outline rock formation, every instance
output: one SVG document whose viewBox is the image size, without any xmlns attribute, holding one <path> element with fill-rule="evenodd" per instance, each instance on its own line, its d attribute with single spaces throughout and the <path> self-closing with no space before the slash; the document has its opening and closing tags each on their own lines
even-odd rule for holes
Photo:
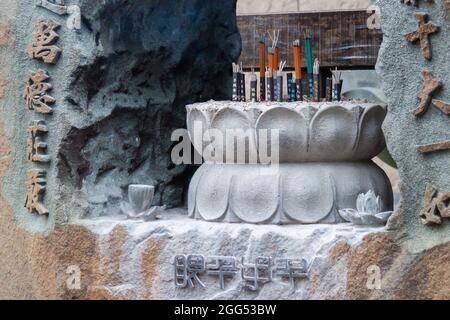
<svg viewBox="0 0 450 320">
<path fill-rule="evenodd" d="M 401 178 L 402 206 L 390 219 L 387 228 L 351 225 L 259 225 L 218 223 L 191 220 L 182 206 L 193 167 L 173 165 L 170 158 L 172 129 L 185 127 L 185 104 L 212 99 L 229 99 L 231 94 L 231 63 L 239 57 L 240 41 L 235 21 L 235 0 L 213 1 L 187 0 L 98 1 L 84 0 L 48 1 L 20 0 L 1 0 L 0 5 L 0 277 L 0 298 L 57 299 L 144 299 L 207 298 L 240 299 L 244 298 L 287 299 L 429 299 L 450 298 L 448 193 L 450 165 L 447 149 L 421 154 L 416 147 L 449 141 L 447 105 L 450 100 L 447 38 L 450 33 L 445 4 L 440 2 L 419 1 L 420 7 L 441 30 L 432 37 L 433 61 L 424 60 L 420 47 L 407 44 L 404 35 L 417 27 L 412 1 L 377 0 L 383 15 L 384 40 L 378 67 L 389 102 L 387 120 L 384 125 L 388 148 L 399 166 Z M 174 287 L 174 264 L 176 255 L 191 255 L 195 257 L 230 256 L 247 265 L 270 261 L 269 257 L 298 259 L 303 273 L 294 281 L 279 276 L 253 290 L 237 275 L 228 277 L 221 285 L 217 275 L 198 275 L 206 288 L 183 289 Z M 164 211 L 156 221 L 129 219 L 119 212 L 130 184 L 155 185 L 154 206 L 178 207 Z M 442 90 L 433 92 L 432 104 L 420 118 L 413 115 L 423 83 L 421 73 L 425 68 L 442 82 Z M 32 37 L 38 31 L 43 37 Z"/>
</svg>

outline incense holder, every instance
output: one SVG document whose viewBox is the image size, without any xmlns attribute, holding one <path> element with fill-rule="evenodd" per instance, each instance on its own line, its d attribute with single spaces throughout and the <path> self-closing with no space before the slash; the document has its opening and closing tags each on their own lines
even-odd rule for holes
<svg viewBox="0 0 450 320">
<path fill-rule="evenodd" d="M 240 130 L 242 135 L 237 138 L 246 138 L 246 160 L 238 159 L 233 162 L 240 163 L 252 163 L 247 159 L 250 154 L 260 154 L 258 144 L 265 129 L 269 131 L 268 144 L 270 144 L 270 130 L 277 130 L 279 134 L 279 163 L 313 162 L 322 161 L 353 161 L 370 160 L 379 154 L 385 147 L 385 142 L 381 126 L 386 114 L 386 107 L 378 104 L 359 104 L 348 102 L 336 102 L 314 103 L 292 102 L 278 103 L 274 102 L 260 103 L 254 103 L 218 102 L 212 101 L 187 106 L 187 126 L 191 140 L 196 150 L 203 155 L 206 161 L 217 162 L 218 157 L 205 152 L 210 142 L 205 137 L 209 130 L 218 130 L 221 134 L 224 141 L 213 141 L 212 145 L 215 151 L 222 153 L 223 162 L 229 163 L 226 158 L 228 150 L 226 141 L 227 131 L 234 130 Z"/>
<path fill-rule="evenodd" d="M 379 197 L 382 211 L 391 211 L 393 206 L 392 188 L 385 172 L 370 160 L 386 147 L 381 128 L 386 112 L 386 107 L 378 104 L 358 104 L 349 102 L 331 103 L 240 103 L 211 101 L 187 106 L 187 126 L 192 143 L 199 154 L 203 155 L 205 162 L 195 174 L 190 184 L 188 199 L 189 217 L 209 221 L 240 222 L 258 224 L 306 224 L 325 223 L 332 224 L 346 222 L 338 212 L 344 209 L 354 209 L 359 195 L 372 191 Z M 264 162 L 270 152 L 279 154 L 272 159 L 272 166 Z"/>
</svg>

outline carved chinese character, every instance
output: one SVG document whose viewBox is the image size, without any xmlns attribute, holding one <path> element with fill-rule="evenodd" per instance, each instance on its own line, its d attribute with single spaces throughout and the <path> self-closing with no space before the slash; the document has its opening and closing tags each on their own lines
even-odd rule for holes
<svg viewBox="0 0 450 320">
<path fill-rule="evenodd" d="M 195 287 L 195 283 L 198 283 L 201 287 L 205 287 L 198 276 L 201 273 L 205 272 L 206 269 L 204 256 L 198 255 L 188 255 L 187 257 L 183 255 L 176 256 L 174 261 L 175 273 L 175 284 L 177 288 L 184 288 L 188 287 L 193 288 Z"/>
<path fill-rule="evenodd" d="M 419 105 L 414 112 L 414 116 L 420 116 L 424 114 L 427 110 L 430 103 L 432 99 L 432 94 L 440 88 L 443 84 L 438 80 L 433 78 L 429 70 L 425 69 L 422 72 L 422 74 L 424 81 L 422 88 L 418 95 L 420 101 Z"/>
<path fill-rule="evenodd" d="M 187 285 L 187 272 L 186 257 L 183 255 L 177 255 L 174 259 L 174 272 L 175 286 L 178 288 L 185 288 Z"/>
<path fill-rule="evenodd" d="M 418 23 L 418 27 L 417 31 L 412 32 L 405 35 L 406 40 L 412 43 L 416 42 L 420 40 L 420 43 L 425 59 L 431 60 L 432 56 L 429 39 L 430 35 L 439 31 L 439 27 L 431 22 L 427 22 L 428 18 L 428 15 L 424 13 L 416 13 L 415 16 Z"/>
<path fill-rule="evenodd" d="M 55 31 L 60 26 L 51 20 L 47 22 L 41 20 L 36 23 L 36 30 L 37 31 L 33 32 L 32 43 L 27 49 L 27 52 L 30 58 L 43 60 L 46 64 L 55 64 L 62 50 L 54 44 L 58 40 L 59 36 Z"/>
<path fill-rule="evenodd" d="M 48 129 L 44 121 L 33 121 L 30 126 L 27 130 L 28 134 L 27 145 L 27 159 L 34 162 L 49 162 L 51 158 L 47 155 L 43 154 L 43 153 L 47 147 L 47 144 L 41 141 L 41 137 L 40 136 L 48 132 Z"/>
<path fill-rule="evenodd" d="M 444 102 L 440 100 L 434 99 L 433 101 L 432 99 L 432 104 L 438 108 L 440 110 L 447 115 L 450 115 L 450 104 Z"/>
<path fill-rule="evenodd" d="M 52 113 L 52 109 L 48 104 L 53 104 L 56 100 L 48 94 L 48 91 L 52 89 L 52 85 L 46 82 L 49 78 L 45 71 L 39 70 L 34 74 L 29 72 L 25 80 L 26 86 L 23 95 L 24 100 L 25 98 L 26 105 L 30 110 L 34 110 L 40 113 L 47 114 Z"/>
<path fill-rule="evenodd" d="M 272 281 L 272 257 L 258 257 L 254 264 L 244 262 L 244 258 L 242 258 L 242 262 L 241 277 L 244 282 L 244 288 L 248 289 L 252 291 L 258 291 L 260 283 L 264 284 Z"/>
<path fill-rule="evenodd" d="M 442 224 L 442 218 L 450 218 L 450 192 L 444 193 L 439 192 L 434 186 L 428 185 L 425 192 L 424 199 L 424 206 L 420 213 L 423 224 L 427 225 L 436 224 Z"/>
<path fill-rule="evenodd" d="M 46 9 L 59 15 L 68 15 L 67 24 L 68 29 L 81 29 L 81 11 L 79 6 L 75 5 L 66 6 L 64 0 L 35 0 L 35 5 Z"/>
<path fill-rule="evenodd" d="M 420 153 L 424 153 L 424 154 L 436 152 L 441 151 L 450 150 L 450 140 L 448 141 L 444 141 L 436 143 L 431 144 L 421 145 L 417 147 L 417 151 Z"/>
<path fill-rule="evenodd" d="M 206 264 L 207 274 L 210 275 L 219 276 L 221 289 L 224 290 L 225 288 L 225 277 L 232 277 L 237 274 L 238 270 L 237 266 L 237 261 L 235 257 L 226 256 L 210 257 L 207 259 L 209 260 Z"/>
<path fill-rule="evenodd" d="M 284 258 L 280 259 L 275 259 L 275 274 L 280 277 L 289 279 L 293 289 L 295 289 L 295 279 L 306 278 L 308 277 L 308 265 L 306 259 L 289 259 Z"/>
<path fill-rule="evenodd" d="M 25 202 L 25 208 L 31 213 L 36 212 L 40 215 L 48 214 L 48 212 L 41 202 L 45 192 L 46 186 L 45 188 L 46 182 L 45 178 L 46 172 L 45 170 L 37 170 L 35 169 L 28 171 L 27 175 L 26 188 L 27 190 Z"/>
</svg>

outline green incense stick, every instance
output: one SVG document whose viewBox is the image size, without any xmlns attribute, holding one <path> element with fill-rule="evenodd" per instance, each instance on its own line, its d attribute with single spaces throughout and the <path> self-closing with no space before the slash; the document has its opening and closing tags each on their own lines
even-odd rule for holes
<svg viewBox="0 0 450 320">
<path fill-rule="evenodd" d="M 311 38 L 306 38 L 305 42 L 306 52 L 307 71 L 308 75 L 309 91 L 309 95 L 310 99 L 313 99 L 313 89 L 314 85 L 313 74 L 313 66 L 312 47 Z"/>
<path fill-rule="evenodd" d="M 312 47 L 312 43 L 310 38 L 306 38 L 305 42 L 306 52 L 307 71 L 307 73 L 312 74 L 313 72 L 313 60 Z"/>
</svg>

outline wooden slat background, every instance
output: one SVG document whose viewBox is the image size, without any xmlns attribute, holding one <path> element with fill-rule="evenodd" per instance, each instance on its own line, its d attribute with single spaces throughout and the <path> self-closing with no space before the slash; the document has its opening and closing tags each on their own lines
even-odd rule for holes
<svg viewBox="0 0 450 320">
<path fill-rule="evenodd" d="M 280 60 L 287 60 L 287 67 L 293 68 L 293 51 L 292 44 L 295 39 L 301 39 L 303 61 L 301 66 L 305 66 L 305 53 L 303 32 L 307 32 L 311 35 L 313 43 L 313 56 L 319 58 L 323 67 L 364 67 L 373 68 L 376 63 L 378 53 L 382 40 L 382 30 L 371 30 L 367 28 L 367 20 L 370 14 L 363 11 L 343 11 L 341 12 L 307 13 L 249 16 L 238 16 L 237 19 L 242 39 L 242 52 L 240 60 L 243 62 L 244 68 L 257 68 L 259 64 L 259 42 L 263 34 L 266 33 L 266 45 L 270 46 L 270 40 L 266 32 L 270 30 L 281 29 L 279 42 L 280 52 Z"/>
</svg>

